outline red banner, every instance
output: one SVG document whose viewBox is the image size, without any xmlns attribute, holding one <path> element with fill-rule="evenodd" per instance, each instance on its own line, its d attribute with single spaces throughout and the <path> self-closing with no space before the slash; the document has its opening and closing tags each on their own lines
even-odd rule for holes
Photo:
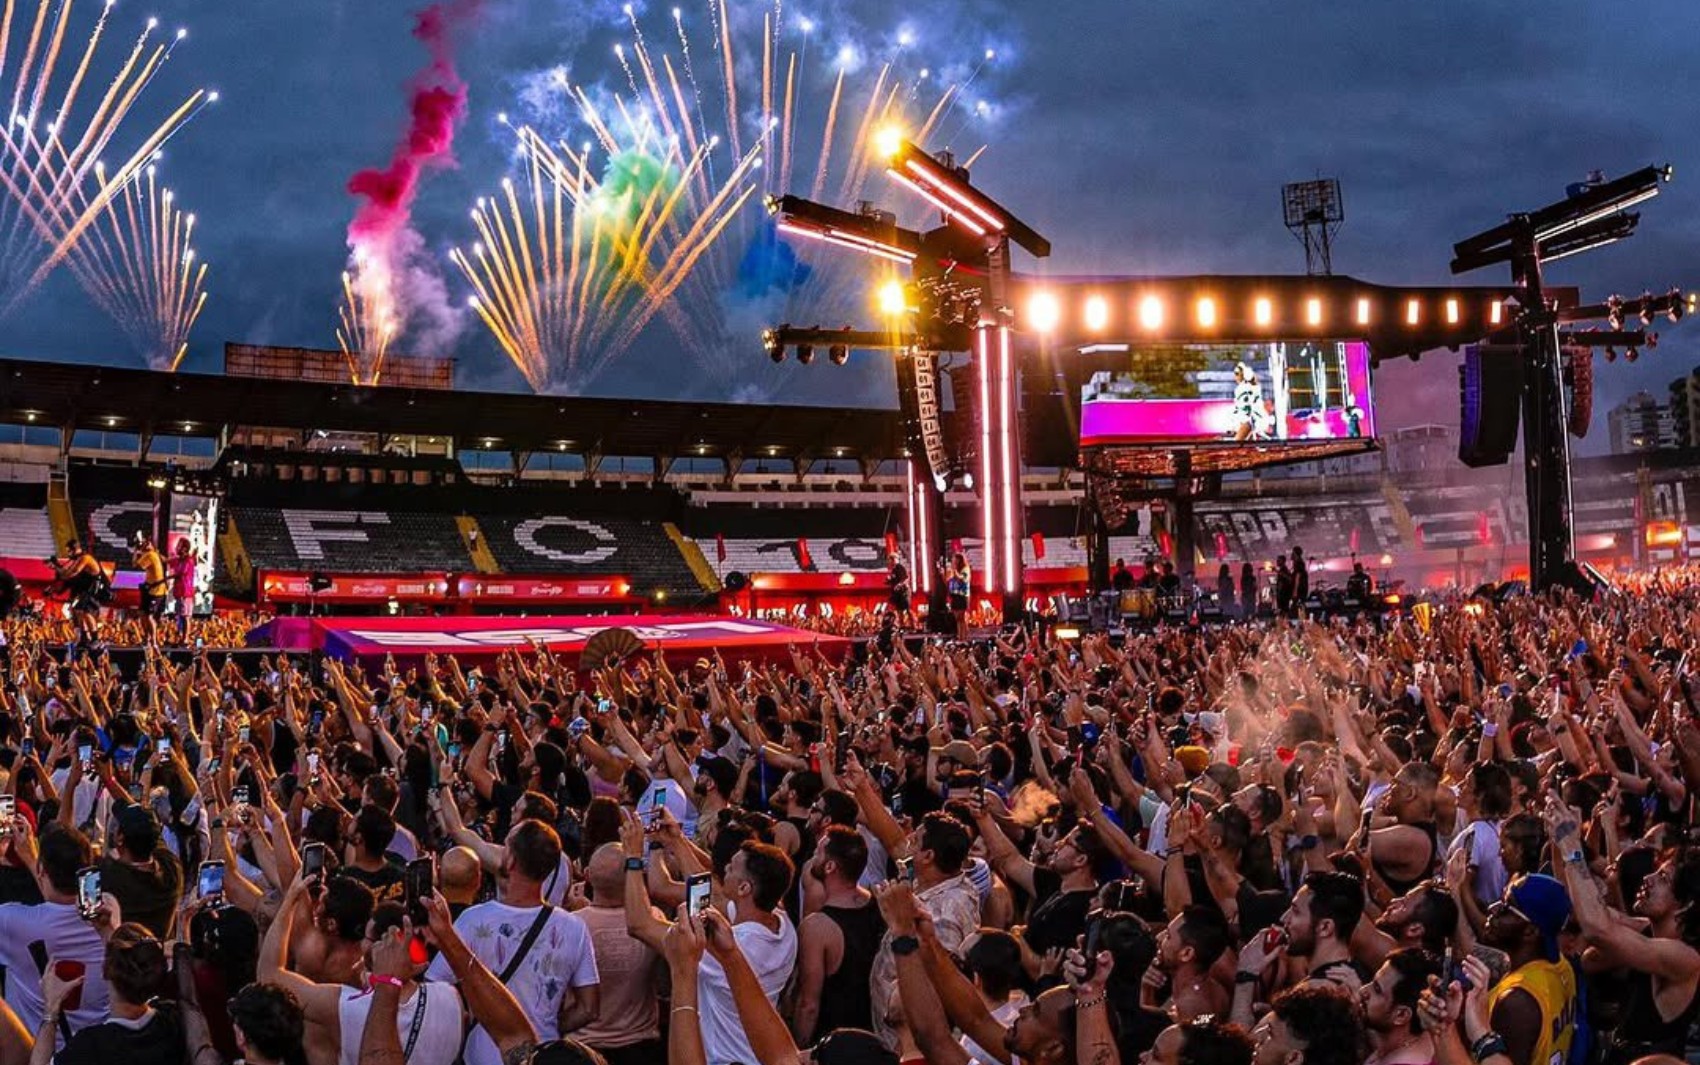
<svg viewBox="0 0 1700 1065">
<path fill-rule="evenodd" d="M 512 577 L 500 575 L 462 576 L 456 583 L 457 598 L 490 601 L 545 601 L 556 602 L 617 599 L 629 597 L 631 582 L 623 577 L 595 578 L 591 579 Z"/>
<path fill-rule="evenodd" d="M 316 591 L 311 588 L 309 574 L 288 572 L 264 572 L 260 580 L 261 601 L 284 602 L 382 602 L 394 599 L 400 602 L 441 602 L 449 598 L 448 574 L 442 573 L 397 575 L 391 574 L 325 575 L 329 587 Z"/>
</svg>

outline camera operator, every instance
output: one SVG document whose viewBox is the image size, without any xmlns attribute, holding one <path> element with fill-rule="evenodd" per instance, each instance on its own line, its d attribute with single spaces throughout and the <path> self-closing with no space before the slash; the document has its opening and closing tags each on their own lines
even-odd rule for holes
<svg viewBox="0 0 1700 1065">
<path fill-rule="evenodd" d="M 67 542 L 65 557 L 48 559 L 55 571 L 56 579 L 69 593 L 72 619 L 77 633 L 77 643 L 86 646 L 94 644 L 97 640 L 104 575 L 98 560 L 76 538 Z"/>
</svg>

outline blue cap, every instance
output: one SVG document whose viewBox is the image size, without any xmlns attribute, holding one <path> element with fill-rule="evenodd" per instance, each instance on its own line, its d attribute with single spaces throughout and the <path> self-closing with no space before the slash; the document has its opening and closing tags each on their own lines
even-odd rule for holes
<svg viewBox="0 0 1700 1065">
<path fill-rule="evenodd" d="M 1517 876 L 1506 888 L 1506 898 L 1514 906 L 1541 932 L 1548 960 L 1556 961 L 1559 957 L 1558 938 L 1572 916 L 1572 904 L 1564 887 L 1555 877 L 1539 874 Z"/>
</svg>

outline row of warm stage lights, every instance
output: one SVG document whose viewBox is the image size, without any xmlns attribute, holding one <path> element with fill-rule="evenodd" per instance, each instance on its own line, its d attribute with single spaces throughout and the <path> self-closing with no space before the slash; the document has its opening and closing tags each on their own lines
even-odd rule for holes
<svg viewBox="0 0 1700 1065">
<path fill-rule="evenodd" d="M 1043 334 L 1057 331 L 1063 320 L 1064 302 L 1056 293 L 1041 290 L 1028 297 L 1024 325 L 1029 330 Z M 1133 315 L 1141 329 L 1155 334 L 1169 323 L 1169 305 L 1160 295 L 1145 295 L 1138 300 Z M 1104 332 L 1112 326 L 1113 304 L 1105 295 L 1088 295 L 1080 306 L 1080 319 L 1087 331 Z M 1226 324 L 1224 304 L 1211 296 L 1197 298 L 1192 308 L 1193 324 L 1205 330 Z M 1252 299 L 1248 321 L 1261 328 L 1273 329 L 1286 323 L 1278 322 L 1276 300 L 1265 296 Z M 1306 298 L 1299 320 L 1307 327 L 1325 327 L 1329 322 L 1328 303 L 1320 297 Z M 1448 327 L 1465 323 L 1467 313 L 1464 299 L 1449 296 L 1441 302 L 1439 317 Z M 1408 328 L 1423 325 L 1427 316 L 1424 299 L 1410 298 L 1403 301 L 1401 320 Z M 1376 300 L 1359 296 L 1351 310 L 1351 323 L 1357 326 L 1374 326 Z M 1503 325 L 1506 319 L 1506 307 L 1502 300 L 1489 300 L 1486 309 L 1486 323 L 1491 326 Z"/>
</svg>

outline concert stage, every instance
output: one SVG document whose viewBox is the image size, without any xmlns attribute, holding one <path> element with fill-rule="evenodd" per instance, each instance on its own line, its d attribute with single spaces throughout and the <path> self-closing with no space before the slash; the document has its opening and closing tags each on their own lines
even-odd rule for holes
<svg viewBox="0 0 1700 1065">
<path fill-rule="evenodd" d="M 627 628 L 651 647 L 661 649 L 671 667 L 686 666 L 718 649 L 731 666 L 742 660 L 761 662 L 786 660 L 789 644 L 807 652 L 818 646 L 829 658 L 840 659 L 852 649 L 849 639 L 795 629 L 766 621 L 712 615 L 521 618 L 468 616 L 415 618 L 283 618 L 256 629 L 249 637 L 249 647 L 274 647 L 292 653 L 320 651 L 344 661 L 377 661 L 391 653 L 400 661 L 421 659 L 424 654 L 455 655 L 463 664 L 488 660 L 505 650 L 527 651 L 540 640 L 554 653 L 576 656 L 594 633 L 613 627 Z"/>
</svg>

